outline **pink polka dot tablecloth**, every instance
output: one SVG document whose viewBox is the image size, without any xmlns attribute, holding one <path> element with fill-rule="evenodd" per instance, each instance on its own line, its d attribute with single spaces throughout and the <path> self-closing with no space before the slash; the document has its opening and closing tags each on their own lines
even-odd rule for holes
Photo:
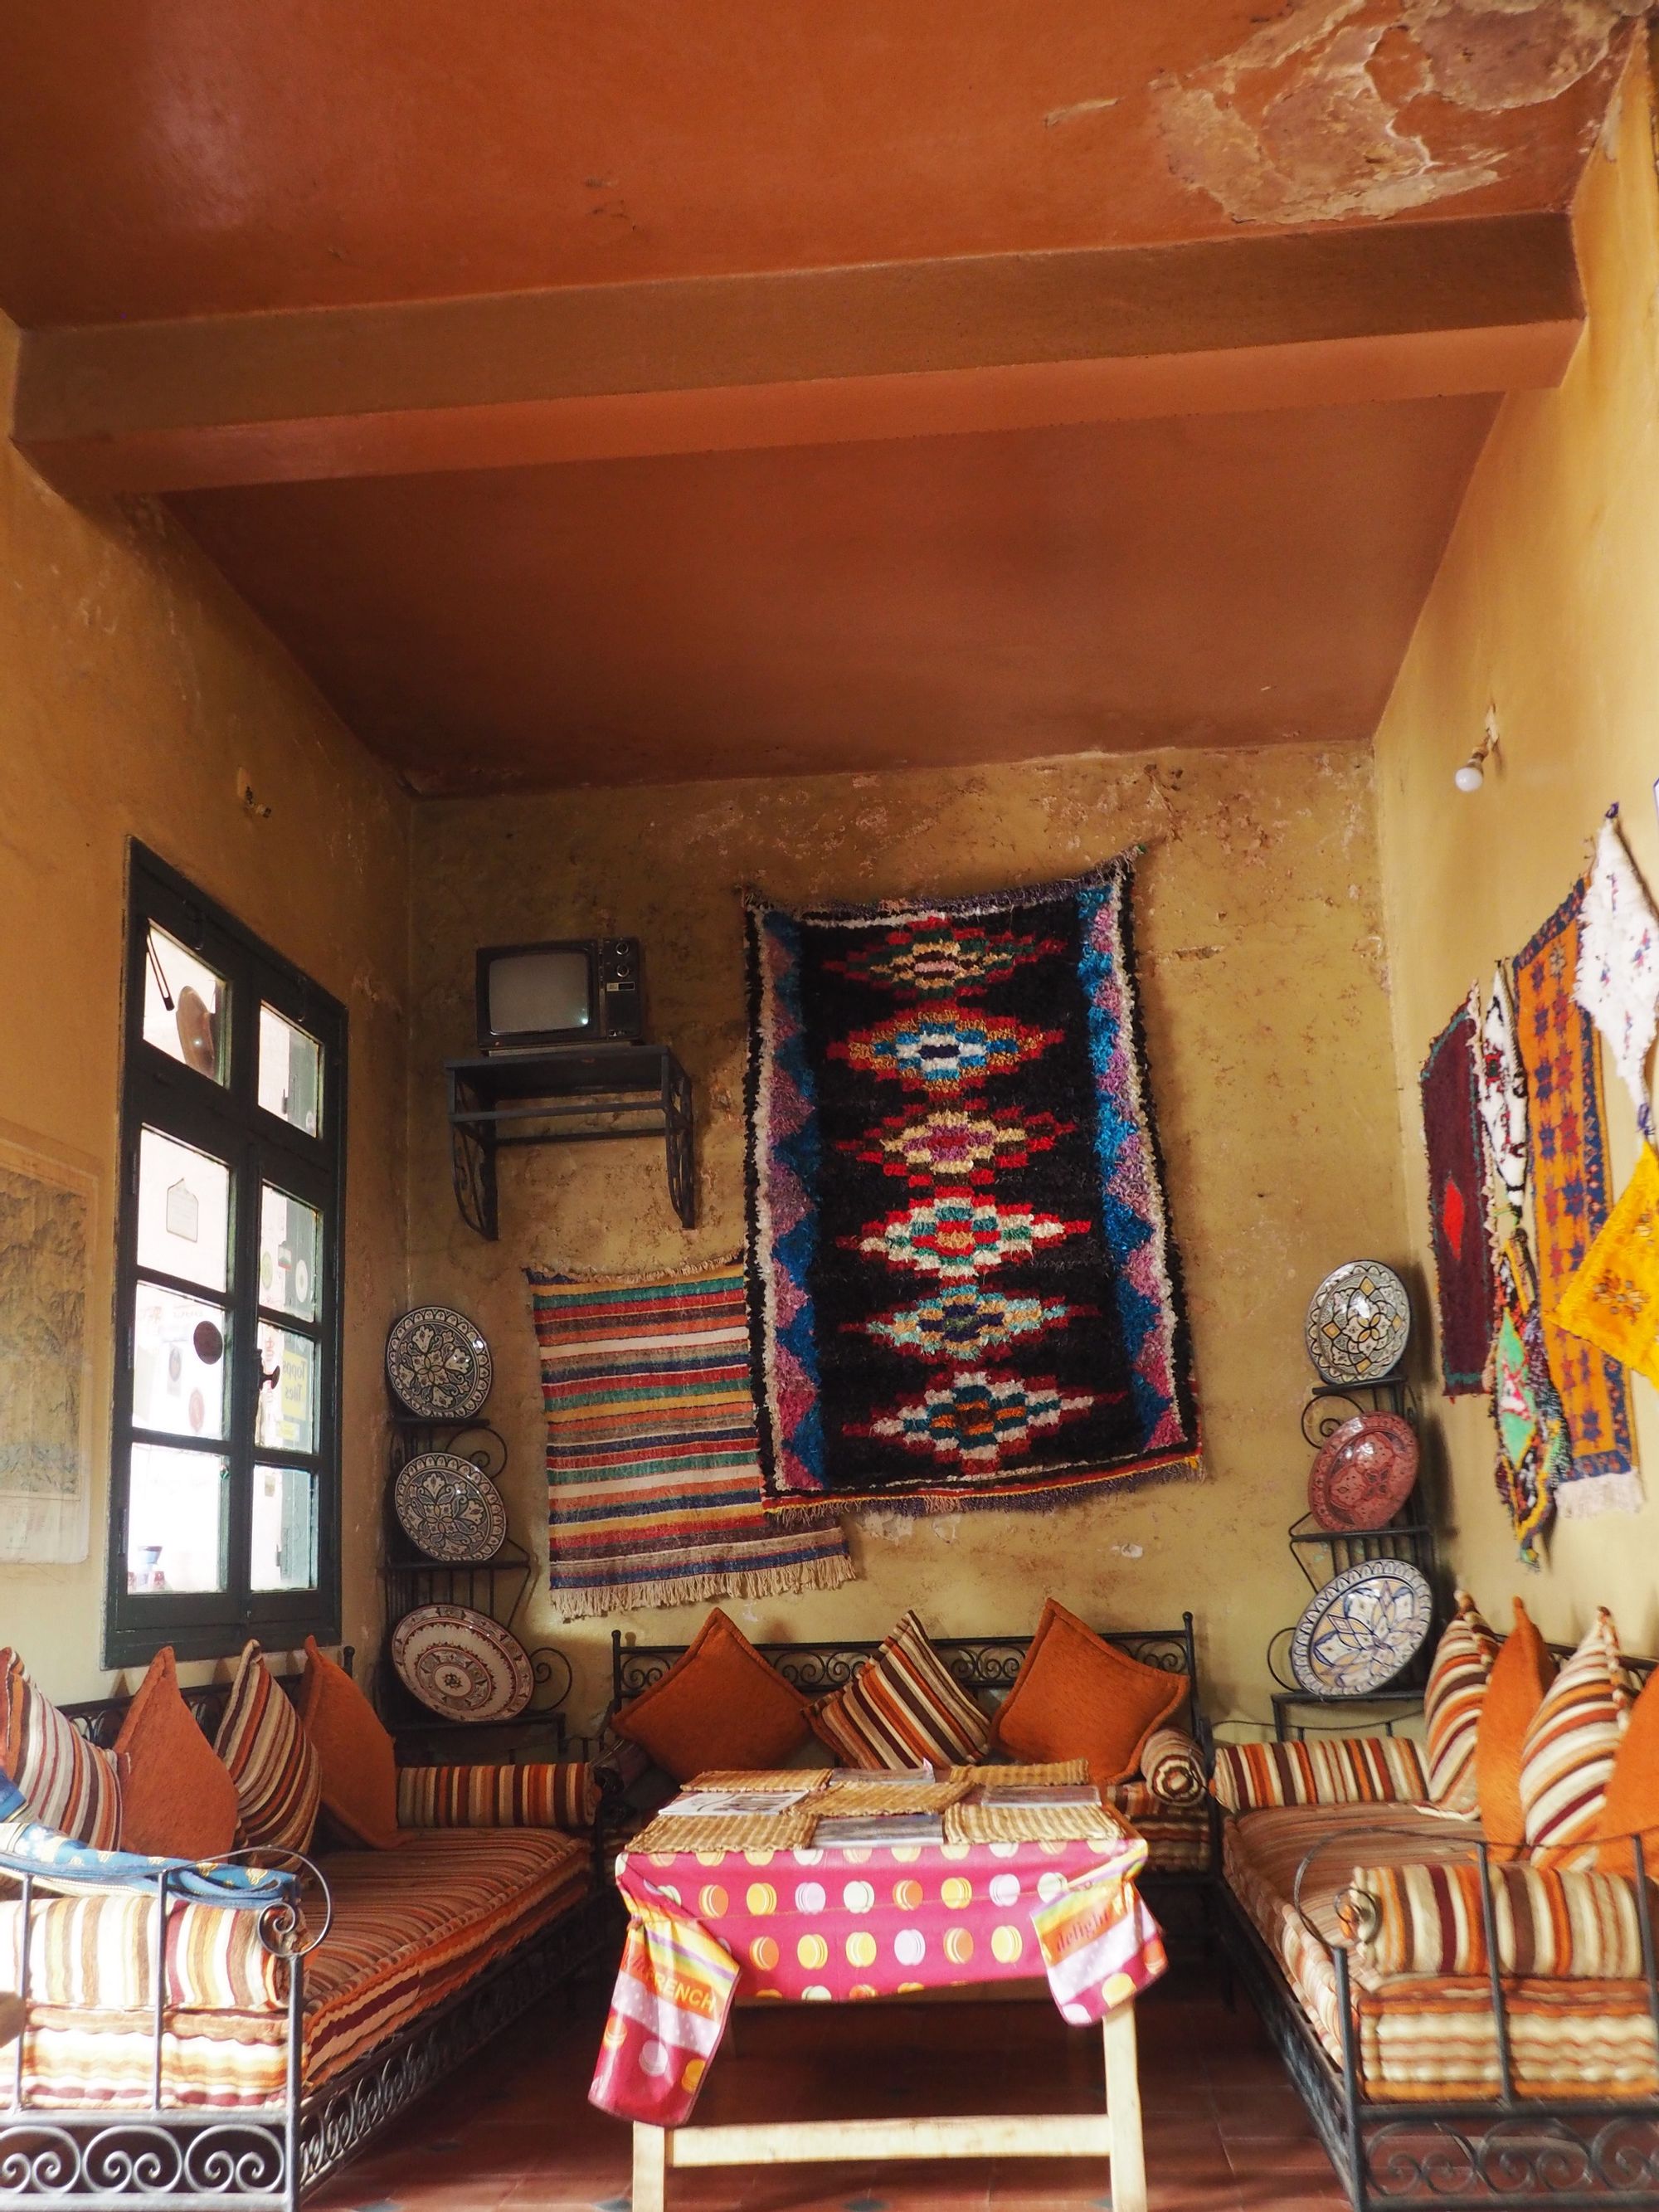
<svg viewBox="0 0 1659 2212">
<path fill-rule="evenodd" d="M 1147 1846 L 1128 1832 L 1085 1840 L 626 1854 L 617 1862 L 617 1886 L 630 1914 L 628 1936 L 590 2095 L 599 2107 L 624 2118 L 675 2127 L 688 2118 L 735 1995 L 807 2002 L 840 2002 L 1045 1974 L 1062 2016 L 1078 2025 L 1094 2021 L 1150 1985 L 1165 1968 L 1161 1934 L 1134 1887 Z"/>
</svg>

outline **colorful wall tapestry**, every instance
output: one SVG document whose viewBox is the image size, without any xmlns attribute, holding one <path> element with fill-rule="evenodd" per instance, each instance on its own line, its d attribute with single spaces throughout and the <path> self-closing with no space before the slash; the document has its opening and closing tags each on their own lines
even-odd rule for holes
<svg viewBox="0 0 1659 2212">
<path fill-rule="evenodd" d="M 701 1274 L 667 1279 L 574 1282 L 529 1270 L 548 1428 L 550 1590 L 564 1618 L 684 1603 L 725 1595 L 757 1595 L 840 1586 L 854 1573 L 839 1527 L 789 1530 L 772 1523 L 762 1509 L 743 1269 L 735 1262 Z"/>
<path fill-rule="evenodd" d="M 1595 864 L 1584 894 L 1574 995 L 1607 1039 L 1614 1063 L 1635 1103 L 1639 1130 L 1645 1138 L 1654 1133 L 1644 1066 L 1659 1022 L 1659 923 L 1620 831 L 1616 803 L 1609 811 L 1600 832 Z"/>
<path fill-rule="evenodd" d="M 1581 881 L 1522 951 L 1516 963 L 1516 1033 L 1529 1100 L 1528 1179 L 1533 1196 L 1535 1260 L 1546 1348 L 1571 1438 L 1571 1465 L 1558 1487 L 1557 1507 L 1565 1517 L 1587 1517 L 1607 1510 L 1637 1510 L 1639 1504 L 1624 1370 L 1555 1322 L 1553 1308 L 1583 1263 L 1607 1214 L 1600 1070 L 1593 1023 L 1573 998 L 1584 885 Z"/>
<path fill-rule="evenodd" d="M 748 1181 L 750 1286 L 763 1480 L 774 1506 L 805 1522 L 855 1503 L 919 1511 L 1054 1501 L 1062 1492 L 1199 1472 L 1199 1424 L 1177 1260 L 1166 1212 L 1137 1013 L 1129 923 L 1130 864 L 1121 860 L 1072 883 L 955 902 L 789 913 L 750 902 L 748 915 L 750 1007 Z"/>
<path fill-rule="evenodd" d="M 1492 1340 L 1495 1294 L 1486 1210 L 1486 1187 L 1478 1069 L 1478 993 L 1472 992 L 1431 1047 L 1419 1076 L 1429 1176 L 1430 1218 L 1437 1285 L 1443 1383 L 1448 1396 L 1480 1393 Z"/>
<path fill-rule="evenodd" d="M 1558 1305 L 1556 1317 L 1562 1327 L 1659 1383 L 1659 1162 L 1651 1146 L 1644 1143 L 1632 1177 Z"/>
<path fill-rule="evenodd" d="M 1533 1261 L 1523 1228 L 1512 1218 L 1496 1255 L 1499 1306 L 1491 1363 L 1492 1412 L 1498 1438 L 1496 1476 L 1499 1495 L 1510 1516 L 1523 1562 L 1539 1566 L 1538 1540 L 1554 1510 L 1558 1488 L 1571 1470 L 1571 1446 L 1566 1420 L 1547 1361 Z"/>
</svg>

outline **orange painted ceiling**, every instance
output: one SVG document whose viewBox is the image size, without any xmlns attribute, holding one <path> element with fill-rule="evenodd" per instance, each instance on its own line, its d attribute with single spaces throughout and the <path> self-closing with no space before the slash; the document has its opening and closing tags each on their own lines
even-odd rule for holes
<svg viewBox="0 0 1659 2212">
<path fill-rule="evenodd" d="M 105 455 L 103 483 L 160 489 L 353 726 L 422 791 L 971 759 L 1141 744 L 1362 738 L 1373 726 L 1507 371 L 1377 373 L 1339 318 L 1312 397 L 1330 403 L 1050 401 L 982 417 L 1025 426 L 929 436 L 802 428 L 809 415 L 748 441 L 685 419 L 642 451 L 524 466 L 508 434 L 479 465 L 441 425 L 466 419 L 467 329 L 458 326 L 453 407 L 423 392 L 432 461 L 416 474 L 362 474 L 339 440 L 308 440 L 332 364 L 367 359 L 362 337 L 419 349 L 389 305 L 621 287 L 652 356 L 653 282 L 981 257 L 986 283 L 1022 283 L 1035 257 L 1070 249 L 1162 248 L 1560 210 L 1569 201 L 1611 96 L 1635 0 L 27 0 L 0 18 L 0 306 L 33 337 L 40 419 L 79 407 L 79 451 Z M 190 464 L 158 459 L 146 425 L 189 382 Z M 228 458 L 214 362 L 241 407 L 278 426 Z M 132 356 L 91 330 L 91 356 L 51 353 L 46 341 L 109 325 L 149 347 L 147 395 Z M 970 374 L 1040 356 L 1011 307 Z M 287 368 L 248 369 L 243 337 L 301 332 Z M 682 350 L 665 337 L 627 391 L 673 386 Z M 879 333 L 829 327 L 821 337 L 884 368 Z M 1180 266 L 1143 270 L 1138 297 L 1179 289 Z M 169 330 L 192 335 L 189 380 L 168 370 Z M 1487 329 L 1551 319 L 1493 307 Z M 905 427 L 932 428 L 913 380 Z"/>
</svg>

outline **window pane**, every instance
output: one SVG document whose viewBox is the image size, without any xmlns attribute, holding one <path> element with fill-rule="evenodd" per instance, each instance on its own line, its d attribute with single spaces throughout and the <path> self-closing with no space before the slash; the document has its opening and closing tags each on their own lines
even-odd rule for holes
<svg viewBox="0 0 1659 2212">
<path fill-rule="evenodd" d="M 149 1044 L 222 1084 L 228 1080 L 228 985 L 215 971 L 153 923 L 147 934 L 143 1035 Z"/>
<path fill-rule="evenodd" d="M 319 1263 L 321 1219 L 316 1211 L 267 1184 L 262 1188 L 259 1272 L 261 1304 L 303 1320 L 316 1322 L 319 1309 Z"/>
<path fill-rule="evenodd" d="M 266 1004 L 260 1008 L 258 1098 L 261 1107 L 313 1136 L 319 1132 L 321 1115 L 321 1049 L 316 1040 L 283 1018 Z"/>
<path fill-rule="evenodd" d="M 141 1280 L 137 1289 L 134 1346 L 133 1424 L 140 1428 L 220 1439 L 225 1436 L 224 1405 L 227 1373 L 227 1318 L 225 1310 Z"/>
<path fill-rule="evenodd" d="M 256 1409 L 255 1441 L 262 1448 L 308 1451 L 315 1449 L 318 1348 L 313 1341 L 268 1323 L 260 1323 L 258 1333 L 261 1377 Z"/>
<path fill-rule="evenodd" d="M 137 1251 L 139 1266 L 167 1273 L 217 1291 L 227 1289 L 231 1172 L 224 1164 L 147 1127 L 141 1131 Z"/>
<path fill-rule="evenodd" d="M 225 1588 L 228 1529 L 228 1474 L 226 1460 L 216 1455 L 141 1444 L 132 1447 L 128 1514 L 127 1587 L 133 1593 L 216 1591 Z"/>
<path fill-rule="evenodd" d="M 304 1470 L 256 1467 L 251 1522 L 251 1587 L 259 1590 L 307 1589 L 316 1584 L 316 1506 L 314 1478 Z"/>
</svg>

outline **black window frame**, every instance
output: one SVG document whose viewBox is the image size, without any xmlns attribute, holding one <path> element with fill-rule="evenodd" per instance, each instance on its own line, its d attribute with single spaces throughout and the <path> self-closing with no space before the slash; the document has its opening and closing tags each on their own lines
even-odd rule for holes
<svg viewBox="0 0 1659 2212">
<path fill-rule="evenodd" d="M 341 1418 L 348 1063 L 347 1011 L 336 999 L 136 839 L 129 848 L 115 1291 L 115 1349 L 104 1662 L 111 1668 L 145 1662 L 165 1644 L 184 1659 L 231 1656 L 252 1635 L 276 1649 L 295 1649 L 309 1634 L 331 1644 L 340 1635 Z M 229 1162 L 232 1172 L 226 1435 L 223 1443 L 164 1435 L 133 1425 L 140 1134 L 146 1127 Z M 227 1589 L 216 1592 L 137 1592 L 128 1589 L 127 1536 L 131 1448 L 149 1442 L 225 1457 L 229 1462 Z M 150 927 L 161 928 L 211 967 L 229 986 L 229 1078 L 225 1085 L 160 1050 L 143 1036 Z M 249 1586 L 253 1479 L 259 1465 L 307 1468 L 315 1474 L 316 1581 L 312 1589 L 253 1591 Z M 272 1182 L 322 1214 L 315 1328 L 259 1303 L 259 1187 Z M 313 1452 L 258 1446 L 253 1438 L 260 1370 L 257 1328 L 261 1321 L 313 1336 L 318 1346 L 317 1429 Z M 314 1138 L 258 1104 L 258 1011 L 262 1003 L 313 1037 L 323 1049 L 320 1131 Z M 218 1297 L 179 1281 L 187 1294 Z"/>
</svg>

